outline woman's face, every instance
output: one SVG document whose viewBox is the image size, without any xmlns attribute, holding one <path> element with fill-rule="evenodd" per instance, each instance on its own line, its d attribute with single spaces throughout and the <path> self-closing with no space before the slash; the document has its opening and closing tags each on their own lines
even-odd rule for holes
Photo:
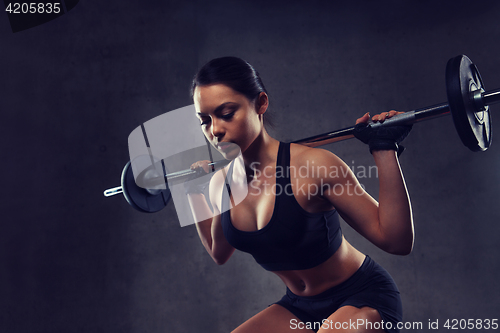
<svg viewBox="0 0 500 333">
<path fill-rule="evenodd" d="M 266 108 L 258 107 L 243 95 L 235 91 L 231 88 L 223 84 L 214 84 L 212 85 L 196 87 L 193 96 L 197 116 L 200 120 L 202 131 L 211 144 L 227 159 L 233 159 L 237 157 L 240 151 L 244 152 L 260 133 L 263 128 L 260 114 L 264 112 Z"/>
</svg>

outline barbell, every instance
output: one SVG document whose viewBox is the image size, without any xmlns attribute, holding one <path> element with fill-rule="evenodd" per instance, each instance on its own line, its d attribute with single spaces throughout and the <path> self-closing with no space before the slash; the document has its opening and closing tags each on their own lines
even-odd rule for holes
<svg viewBox="0 0 500 333">
<path fill-rule="evenodd" d="M 466 55 L 460 55 L 448 60 L 446 68 L 446 89 L 448 102 L 406 112 L 387 119 L 383 122 L 369 123 L 372 128 L 404 124 L 411 124 L 451 114 L 458 134 L 463 144 L 471 150 L 477 152 L 486 150 L 490 147 L 492 138 L 491 125 L 491 118 L 488 106 L 500 102 L 500 89 L 486 92 L 478 69 Z M 103 191 L 106 197 L 122 193 L 129 204 L 136 209 L 142 212 L 157 212 L 166 206 L 170 200 L 171 194 L 167 184 L 182 182 L 195 176 L 197 172 L 203 175 L 200 171 L 188 169 L 172 173 L 168 173 L 162 160 L 157 162 L 153 169 L 146 169 L 134 178 L 131 162 L 127 163 L 122 171 L 121 186 Z M 291 142 L 298 144 L 315 147 L 345 140 L 353 137 L 354 126 L 325 133 Z M 223 160 L 214 162 L 209 164 L 214 172 L 231 161 Z M 163 184 L 164 189 L 157 189 L 159 184 Z M 139 181 L 143 187 L 137 185 Z"/>
</svg>

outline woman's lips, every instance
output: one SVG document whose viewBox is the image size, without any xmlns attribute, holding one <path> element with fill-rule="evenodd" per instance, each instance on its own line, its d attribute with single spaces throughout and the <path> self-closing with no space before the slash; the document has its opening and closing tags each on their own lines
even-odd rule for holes
<svg viewBox="0 0 500 333">
<path fill-rule="evenodd" d="M 222 151 L 225 152 L 232 149 L 234 146 L 234 144 L 230 143 L 219 143 L 218 145 L 217 143 L 217 148 Z"/>
</svg>

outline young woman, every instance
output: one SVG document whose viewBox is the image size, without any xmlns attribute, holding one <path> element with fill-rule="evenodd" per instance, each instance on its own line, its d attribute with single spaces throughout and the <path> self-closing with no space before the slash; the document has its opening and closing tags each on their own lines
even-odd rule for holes
<svg viewBox="0 0 500 333">
<path fill-rule="evenodd" d="M 380 248 L 392 254 L 406 255 L 411 252 L 413 244 L 413 226 L 410 202 L 397 158 L 398 143 L 408 134 L 410 126 L 391 127 L 391 131 L 373 132 L 365 124 L 369 119 L 368 113 L 356 120 L 358 136 L 369 145 L 377 167 L 380 185 L 379 203 L 363 190 L 349 168 L 340 158 L 328 151 L 295 144 L 285 144 L 271 137 L 264 127 L 269 97 L 258 74 L 252 66 L 239 58 L 225 57 L 209 61 L 195 76 L 192 86 L 192 95 L 202 131 L 208 140 L 224 157 L 235 161 L 214 175 L 209 186 L 209 196 L 214 212 L 210 210 L 202 191 L 187 187 L 188 198 L 195 217 L 200 222 L 195 225 L 203 245 L 217 264 L 224 264 L 231 256 L 236 248 L 250 253 L 263 268 L 279 276 L 288 289 L 283 298 L 254 316 L 233 331 L 238 333 L 273 332 L 398 332 L 397 325 L 402 319 L 402 308 L 398 289 L 390 276 L 382 267 L 356 249 L 343 238 L 339 223 L 339 215 L 358 232 Z M 383 121 L 399 112 L 391 111 L 372 117 L 372 121 Z M 238 199 L 234 191 L 248 183 L 246 196 Z M 200 161 L 191 166 L 208 171 L 207 161 Z"/>
</svg>

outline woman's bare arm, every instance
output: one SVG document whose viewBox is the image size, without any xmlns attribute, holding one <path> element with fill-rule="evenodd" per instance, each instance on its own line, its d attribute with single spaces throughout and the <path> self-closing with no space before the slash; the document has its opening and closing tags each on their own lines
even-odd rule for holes
<svg viewBox="0 0 500 333">
<path fill-rule="evenodd" d="M 214 211 L 212 212 L 204 195 L 200 193 L 188 194 L 188 199 L 195 221 L 201 221 L 196 223 L 196 228 L 201 241 L 209 254 L 217 264 L 222 265 L 228 260 L 234 251 L 234 249 L 227 241 L 223 233 L 221 222 L 220 210 L 215 200 L 210 200 Z M 221 198 L 222 194 L 220 176 L 217 172 L 212 179 L 209 188 L 210 194 L 210 198 Z"/>
</svg>

